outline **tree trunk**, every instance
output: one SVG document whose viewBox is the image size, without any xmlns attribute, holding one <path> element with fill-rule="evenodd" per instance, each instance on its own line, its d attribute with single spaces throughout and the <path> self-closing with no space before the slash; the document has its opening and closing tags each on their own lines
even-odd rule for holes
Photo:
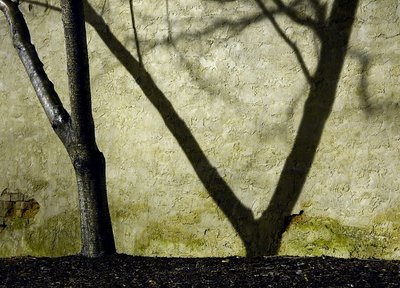
<svg viewBox="0 0 400 288">
<path fill-rule="evenodd" d="M 82 246 L 81 254 L 86 256 L 93 257 L 115 253 L 115 247 L 110 216 L 109 214 L 106 189 L 105 160 L 102 153 L 98 151 L 92 151 L 92 153 L 76 156 L 73 162 L 75 170 L 77 182 L 80 211 L 81 242 Z"/>
<path fill-rule="evenodd" d="M 95 132 L 92 114 L 89 69 L 84 13 L 83 0 L 62 0 L 61 4 L 67 57 L 67 67 L 71 107 L 71 120 L 74 133 L 74 144 L 67 148 L 76 173 L 80 210 L 81 226 L 82 255 L 93 257 L 116 252 L 107 201 L 105 169 L 105 161 L 102 153 L 98 150 L 95 140 Z"/>
<path fill-rule="evenodd" d="M 10 26 L 11 34 L 14 45 L 31 81 L 32 85 L 52 127 L 64 145 L 69 155 L 76 173 L 81 221 L 81 254 L 90 257 L 96 257 L 105 254 L 115 253 L 115 245 L 110 216 L 108 208 L 106 188 L 105 161 L 103 154 L 99 151 L 95 141 L 95 131 L 91 108 L 90 80 L 83 9 L 82 0 L 61 0 L 67 55 L 67 67 L 69 84 L 71 108 L 71 115 L 65 110 L 54 88 L 53 83 L 49 80 L 34 46 L 31 43 L 29 30 L 22 14 L 19 9 L 17 0 L 0 0 L 0 9 L 5 15 Z"/>
</svg>

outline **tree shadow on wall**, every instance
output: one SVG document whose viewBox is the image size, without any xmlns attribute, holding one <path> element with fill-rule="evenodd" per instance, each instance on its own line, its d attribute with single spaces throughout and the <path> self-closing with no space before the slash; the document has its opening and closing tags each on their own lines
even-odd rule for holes
<svg viewBox="0 0 400 288">
<path fill-rule="evenodd" d="M 357 7 L 359 1 L 335 0 L 329 16 L 325 21 L 325 6 L 314 0 L 309 0 L 317 15 L 315 23 L 311 23 L 311 27 L 319 38 L 321 45 L 318 63 L 314 75 L 310 75 L 311 82 L 309 94 L 304 105 L 303 114 L 292 149 L 286 160 L 276 188 L 267 209 L 263 212 L 261 217 L 257 220 L 260 233 L 258 237 L 259 241 L 249 242 L 250 250 L 256 254 L 263 250 L 269 254 L 275 254 L 278 250 L 283 231 L 281 229 L 285 229 L 285 216 L 290 214 L 301 192 L 314 159 L 322 135 L 323 129 L 332 109 L 339 80 L 344 61 Z M 297 16 L 294 11 L 288 11 L 287 15 L 293 20 L 297 22 Z M 269 238 L 270 248 L 262 245 L 264 236 Z M 260 0 L 256 0 L 262 11 L 267 10 Z M 282 2 L 275 0 L 277 4 L 287 10 Z"/>
<path fill-rule="evenodd" d="M 374 117 L 383 117 L 389 119 L 391 123 L 399 123 L 396 120 L 396 116 L 399 115 L 400 108 L 399 97 L 396 96 L 396 92 L 392 91 L 392 92 L 385 91 L 386 96 L 391 95 L 382 99 L 374 99 L 374 94 L 369 92 L 369 83 L 368 79 L 372 65 L 373 57 L 365 53 L 355 50 L 350 50 L 349 53 L 353 58 L 356 58 L 360 66 L 359 74 L 360 80 L 358 87 L 356 89 L 356 93 L 359 98 L 359 104 L 360 108 L 364 113 L 367 118 Z"/>
<path fill-rule="evenodd" d="M 265 19 L 269 20 L 276 32 L 293 52 L 304 75 L 310 87 L 309 93 L 304 106 L 303 114 L 292 149 L 285 162 L 273 195 L 267 208 L 258 219 L 248 216 L 247 211 L 235 211 L 246 216 L 238 219 L 239 225 L 235 227 L 245 245 L 248 256 L 267 255 L 277 255 L 283 233 L 291 217 L 292 211 L 300 195 L 314 160 L 324 127 L 332 109 L 341 72 L 344 62 L 357 7 L 359 1 L 350 1 L 338 0 L 334 1 L 329 16 L 326 5 L 317 0 L 305 0 L 293 1 L 291 6 L 285 5 L 281 0 L 273 0 L 276 9 L 268 9 L 262 0 L 254 0 Z M 308 69 L 298 47 L 285 33 L 276 20 L 275 15 L 284 14 L 297 24 L 310 28 L 320 43 L 319 56 L 315 72 L 311 74 Z M 302 5 L 308 6 L 313 17 L 300 15 L 296 8 Z M 237 21 L 236 24 L 240 24 L 242 28 L 261 19 L 257 16 L 251 21 Z M 235 23 L 226 21 L 218 21 L 223 25 L 231 25 Z M 226 215 L 230 220 L 237 219 L 238 215 Z M 203 31 L 208 34 L 213 30 L 209 27 Z M 224 211 L 224 205 L 219 204 L 220 208 Z M 237 205 L 236 201 L 231 203 L 232 206 Z M 179 39 L 184 35 L 178 35 Z M 172 46 L 176 47 L 172 40 Z M 197 79 L 201 77 L 193 77 Z"/>
<path fill-rule="evenodd" d="M 273 0 L 279 11 L 298 24 L 306 26 L 314 31 L 321 43 L 320 53 L 316 71 L 313 75 L 309 73 L 298 49 L 283 32 L 276 23 L 274 16 L 266 7 L 261 0 L 255 0 L 261 14 L 271 22 L 279 35 L 293 50 L 310 85 L 310 90 L 304 106 L 303 116 L 291 151 L 286 160 L 277 185 L 271 200 L 267 208 L 259 219 L 255 219 L 251 209 L 247 208 L 236 196 L 230 187 L 207 158 L 185 122 L 179 115 L 169 100 L 159 88 L 142 64 L 141 59 L 137 60 L 112 33 L 104 20 L 86 0 L 85 7 L 86 20 L 95 30 L 113 54 L 132 76 L 150 102 L 157 110 L 171 133 L 175 138 L 192 166 L 196 174 L 214 201 L 229 220 L 244 244 L 248 256 L 269 255 L 277 254 L 286 223 L 301 192 L 312 164 L 322 135 L 323 129 L 332 109 L 337 87 L 344 61 L 358 1 L 335 0 L 329 17 L 325 17 L 326 7 L 317 0 L 306 0 L 294 2 L 306 2 L 314 9 L 315 19 L 303 17 L 296 11 L 295 6 L 287 6 L 279 0 Z M 132 2 L 130 2 L 132 21 L 134 25 Z M 136 36 L 136 46 L 140 55 L 139 43 Z M 26 1 L 33 4 L 46 5 L 35 1 Z M 245 24 L 251 24 L 253 19 L 246 19 Z M 261 15 L 255 15 L 254 21 L 259 20 Z M 51 9 L 60 10 L 56 6 Z"/>
</svg>

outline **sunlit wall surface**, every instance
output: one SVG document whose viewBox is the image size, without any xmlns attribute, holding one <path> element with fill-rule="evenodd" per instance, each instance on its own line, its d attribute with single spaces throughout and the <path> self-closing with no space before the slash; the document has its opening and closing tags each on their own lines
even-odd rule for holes
<svg viewBox="0 0 400 288">
<path fill-rule="evenodd" d="M 118 252 L 139 255 L 174 256 L 276 255 L 329 255 L 341 257 L 370 257 L 400 259 L 400 64 L 400 4 L 397 0 L 361 1 L 302 1 L 142 0 L 92 0 L 86 7 L 87 26 L 94 115 L 99 146 L 106 158 L 109 201 Z M 79 217 L 73 168 L 61 143 L 52 131 L 13 47 L 5 17 L 0 18 L 0 128 L 0 256 L 31 255 L 65 255 L 79 252 Z M 59 1 L 41 1 L 35 2 L 24 1 L 20 6 L 31 30 L 32 38 L 46 69 L 66 107 L 68 103 L 65 56 Z"/>
</svg>

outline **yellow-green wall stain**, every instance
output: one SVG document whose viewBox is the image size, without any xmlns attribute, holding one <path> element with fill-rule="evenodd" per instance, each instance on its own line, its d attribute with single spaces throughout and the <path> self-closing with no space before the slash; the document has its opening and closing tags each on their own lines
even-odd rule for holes
<svg viewBox="0 0 400 288">
<path fill-rule="evenodd" d="M 211 201 L 210 205 L 205 205 L 201 208 L 190 211 L 174 211 L 174 215 L 166 214 L 160 220 L 153 216 L 152 211 L 158 208 L 143 204 L 133 204 L 129 205 L 123 204 L 117 205 L 118 209 L 111 208 L 111 213 L 113 224 L 113 228 L 116 238 L 116 244 L 118 252 L 129 253 L 136 255 L 167 256 L 171 256 L 176 255 L 171 251 L 179 251 L 178 254 L 184 257 L 197 256 L 225 256 L 230 255 L 229 251 L 235 250 L 244 256 L 244 247 L 232 230 L 231 236 L 221 235 L 221 232 L 215 228 L 215 222 L 219 222 L 223 225 L 227 225 L 226 219 L 218 212 L 217 208 Z M 232 235 L 237 239 L 231 239 Z"/>
<path fill-rule="evenodd" d="M 284 240 L 280 249 L 280 253 L 287 255 L 318 256 L 332 256 L 348 258 L 368 258 L 389 259 L 393 257 L 399 249 L 398 246 L 398 241 L 400 237 L 400 225 L 399 219 L 391 218 L 392 213 L 386 213 L 376 217 L 371 225 L 366 227 L 358 227 L 345 225 L 334 219 L 325 217 L 310 217 L 306 213 L 294 218 L 284 235 Z"/>
<path fill-rule="evenodd" d="M 59 256 L 79 253 L 80 249 L 80 241 L 79 222 L 78 211 L 73 211 L 76 213 L 64 213 L 47 219 L 41 226 L 37 227 L 33 226 L 25 236 L 24 240 L 30 251 L 31 255 L 40 256 Z"/>
<path fill-rule="evenodd" d="M 13 219 L 0 235 L 0 257 L 10 257 L 18 254 L 36 256 L 59 256 L 79 253 L 80 246 L 78 212 L 74 211 L 76 213 L 64 213 L 48 218 L 44 222 L 38 223 L 34 220 L 30 223 L 23 219 Z"/>
</svg>

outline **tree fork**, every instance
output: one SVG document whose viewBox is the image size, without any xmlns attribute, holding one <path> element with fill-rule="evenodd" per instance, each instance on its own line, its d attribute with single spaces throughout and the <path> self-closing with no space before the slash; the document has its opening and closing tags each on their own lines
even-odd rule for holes
<svg viewBox="0 0 400 288">
<path fill-rule="evenodd" d="M 77 181 L 81 223 L 81 254 L 88 257 L 95 257 L 115 253 L 115 244 L 107 201 L 105 163 L 104 157 L 96 145 L 95 138 L 94 122 L 92 118 L 89 72 L 86 38 L 82 0 L 61 0 L 67 55 L 67 65 L 71 107 L 71 115 L 65 110 L 59 97 L 54 89 L 53 83 L 49 80 L 34 46 L 31 42 L 29 30 L 23 16 L 18 7 L 18 0 L 0 0 L 0 9 L 5 15 L 10 27 L 13 44 L 26 70 L 38 98 L 52 127 L 66 148 L 74 167 Z"/>
<path fill-rule="evenodd" d="M 115 252 L 115 246 L 107 200 L 105 169 L 105 161 L 103 155 L 98 149 L 95 140 L 95 132 L 91 106 L 90 79 L 84 13 L 84 8 L 82 0 L 61 0 L 61 5 L 66 47 L 68 80 L 71 106 L 71 120 L 76 144 L 68 150 L 76 173 L 81 220 L 81 227 L 82 255 L 94 257 Z"/>
</svg>

